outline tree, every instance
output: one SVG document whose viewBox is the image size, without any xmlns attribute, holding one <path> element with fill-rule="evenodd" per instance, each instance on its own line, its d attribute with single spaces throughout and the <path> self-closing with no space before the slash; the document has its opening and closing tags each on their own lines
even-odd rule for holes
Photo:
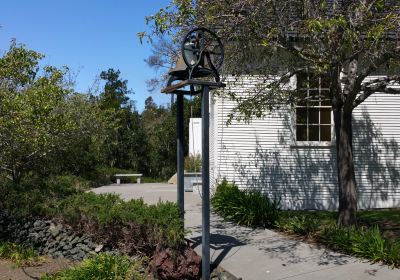
<svg viewBox="0 0 400 280">
<path fill-rule="evenodd" d="M 133 92 L 127 88 L 128 81 L 120 78 L 120 70 L 109 69 L 100 73 L 100 78 L 105 81 L 104 88 L 99 97 L 100 106 L 113 122 L 107 137 L 105 146 L 106 150 L 106 161 L 109 166 L 128 169 L 133 169 L 141 172 L 145 170 L 144 154 L 145 152 L 144 133 L 141 122 L 140 115 L 135 108 L 134 103 L 130 102 L 128 95 Z"/>
<path fill-rule="evenodd" d="M 292 104 L 303 99 L 295 92 L 283 87 L 292 76 L 310 69 L 318 76 L 329 76 L 329 95 L 324 98 L 330 101 L 334 115 L 334 123 L 336 138 L 337 166 L 339 193 L 339 224 L 348 225 L 356 224 L 357 196 L 353 156 L 352 133 L 352 113 L 355 108 L 370 96 L 378 92 L 393 94 L 399 94 L 400 90 L 392 86 L 400 82 L 400 75 L 396 74 L 366 81 L 367 76 L 384 67 L 388 73 L 400 64 L 400 46 L 398 41 L 400 21 L 398 1 L 386 0 L 338 0 L 334 1 L 320 0 L 292 0 L 288 1 L 268 0 L 213 0 L 173 0 L 170 5 L 146 20 L 153 23 L 154 34 L 169 34 L 175 36 L 185 27 L 198 25 L 216 27 L 217 31 L 226 42 L 227 56 L 226 68 L 229 74 L 257 73 L 266 75 L 279 74 L 279 78 L 265 86 L 258 87 L 260 91 L 245 99 L 235 96 L 239 106 L 234 110 L 240 114 L 239 118 L 260 117 L 271 109 L 275 109 L 284 104 Z"/>
<path fill-rule="evenodd" d="M 102 114 L 100 108 L 88 96 L 74 93 L 67 83 L 66 76 L 68 69 L 58 69 L 50 66 L 44 67 L 42 73 L 38 65 L 43 55 L 12 42 L 10 48 L 0 60 L 0 173 L 18 183 L 28 171 L 38 171 L 51 173 L 51 170 L 65 171 L 70 167 L 82 166 L 85 153 L 98 149 L 104 138 L 105 127 L 108 122 Z"/>
<path fill-rule="evenodd" d="M 73 129 L 64 115 L 59 113 L 65 98 L 70 91 L 63 84 L 64 71 L 48 66 L 43 69 L 43 74 L 39 75 L 38 62 L 44 56 L 34 51 L 28 50 L 23 46 L 19 46 L 13 41 L 9 50 L 0 60 L 0 169 L 15 182 L 19 181 L 24 173 L 30 170 L 39 161 L 62 147 L 61 143 L 64 137 Z"/>
</svg>

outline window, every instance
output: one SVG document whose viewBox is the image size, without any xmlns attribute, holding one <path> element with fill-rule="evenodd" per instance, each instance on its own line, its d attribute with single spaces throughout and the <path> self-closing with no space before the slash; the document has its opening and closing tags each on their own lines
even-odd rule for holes
<svg viewBox="0 0 400 280">
<path fill-rule="evenodd" d="M 330 142 L 332 139 L 332 115 L 330 102 L 327 98 L 329 91 L 329 81 L 324 77 L 316 76 L 309 73 L 304 73 L 297 76 L 297 89 L 300 98 L 296 105 L 295 116 L 296 114 L 296 141 L 305 142 Z"/>
</svg>

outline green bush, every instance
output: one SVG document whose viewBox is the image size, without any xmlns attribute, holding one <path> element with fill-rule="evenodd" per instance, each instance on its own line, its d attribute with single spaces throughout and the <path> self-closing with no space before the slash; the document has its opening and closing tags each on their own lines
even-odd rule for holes
<svg viewBox="0 0 400 280">
<path fill-rule="evenodd" d="M 37 253 L 31 248 L 25 247 L 27 246 L 11 243 L 5 242 L 7 243 L 1 243 L 0 246 L 0 258 L 8 259 L 15 263 L 18 267 L 28 264 L 38 263 L 37 262 L 41 259 Z"/>
<path fill-rule="evenodd" d="M 278 202 L 270 200 L 270 199 L 259 191 L 253 190 L 239 190 L 237 186 L 233 184 L 229 184 L 225 179 L 218 186 L 212 200 L 213 209 L 224 218 L 235 222 L 241 225 L 256 227 L 273 227 L 279 216 Z"/>
<path fill-rule="evenodd" d="M 80 231 L 86 231 L 86 233 L 98 235 L 102 233 L 111 239 L 114 234 L 116 239 L 118 234 L 126 235 L 125 238 L 133 238 L 133 242 L 138 243 L 143 242 L 152 249 L 159 245 L 167 247 L 177 247 L 181 245 L 184 239 L 184 233 L 182 224 L 176 204 L 169 202 L 160 202 L 156 205 L 148 205 L 144 203 L 142 199 L 123 201 L 118 195 L 112 194 L 107 194 L 97 195 L 93 193 L 79 193 L 63 200 L 57 209 L 57 216 Z M 130 230 L 129 237 L 126 231 L 127 227 Z"/>
<path fill-rule="evenodd" d="M 89 188 L 89 182 L 79 177 L 70 175 L 64 175 L 62 176 L 56 176 L 45 179 L 41 179 L 34 176 L 26 176 L 21 183 L 17 184 L 10 182 L 3 182 L 0 186 L 0 192 L 4 198 L 0 200 L 0 209 L 6 209 L 12 214 L 17 217 L 38 216 L 52 216 L 59 202 L 67 197 L 81 192 Z"/>
<path fill-rule="evenodd" d="M 370 228 L 342 227 L 336 226 L 325 228 L 321 233 L 320 240 L 330 247 L 334 249 L 340 250 L 352 255 L 368 259 L 374 262 L 383 262 L 393 267 L 397 267 L 400 266 L 400 242 L 396 241 L 391 241 L 385 238 L 380 230 L 377 226 Z"/>
<path fill-rule="evenodd" d="M 303 235 L 308 235 L 313 234 L 320 228 L 320 223 L 318 219 L 312 216 L 308 215 L 298 215 L 289 213 L 281 212 L 280 217 L 275 224 L 276 228 L 280 230 L 285 232 L 298 234 Z"/>
<path fill-rule="evenodd" d="M 63 271 L 59 272 L 54 275 L 46 275 L 39 278 L 42 280 L 133 280 L 144 280 L 148 276 L 144 273 L 140 273 L 141 265 L 138 261 L 132 261 L 128 256 L 118 256 L 107 254 L 99 254 L 82 262 L 80 264 Z"/>
</svg>

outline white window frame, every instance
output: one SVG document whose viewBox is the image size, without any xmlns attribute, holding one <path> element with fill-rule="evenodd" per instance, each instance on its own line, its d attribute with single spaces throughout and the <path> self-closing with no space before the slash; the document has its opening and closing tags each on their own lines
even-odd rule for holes
<svg viewBox="0 0 400 280">
<path fill-rule="evenodd" d="M 324 106 L 320 104 L 314 107 L 319 108 L 331 108 L 331 141 L 297 141 L 297 121 L 296 110 L 299 106 L 299 108 L 310 108 L 310 105 L 298 106 L 295 104 L 292 110 L 291 117 L 291 125 L 292 133 L 291 131 L 292 139 L 292 147 L 313 147 L 330 148 L 334 145 L 335 141 L 334 125 L 333 112 L 331 106 Z M 307 96 L 309 96 L 309 92 L 313 90 L 318 90 L 320 94 L 320 92 L 326 90 L 330 90 L 327 88 L 321 88 L 321 81 L 319 81 L 319 88 L 309 88 L 311 87 L 303 88 L 299 88 L 298 83 L 297 74 L 295 77 L 295 89 L 300 90 L 307 91 Z M 321 127 L 320 112 L 318 115 L 319 120 L 317 125 Z M 307 122 L 306 126 L 308 127 L 309 125 Z M 307 77 L 309 77 L 308 72 L 307 73 Z"/>
</svg>

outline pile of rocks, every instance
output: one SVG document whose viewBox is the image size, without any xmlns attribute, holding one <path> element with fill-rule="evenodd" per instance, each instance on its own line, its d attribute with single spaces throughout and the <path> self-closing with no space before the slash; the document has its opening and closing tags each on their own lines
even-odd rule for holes
<svg viewBox="0 0 400 280">
<path fill-rule="evenodd" d="M 51 220 L 43 220 L 39 219 L 33 220 L 26 219 L 22 220 L 18 220 L 3 212 L 0 212 L 0 240 L 8 241 L 18 243 L 25 244 L 34 248 L 41 254 L 48 255 L 55 257 L 63 257 L 77 261 L 80 261 L 92 255 L 105 250 L 103 245 L 94 243 L 88 236 L 78 236 L 71 230 L 62 224 L 56 223 Z"/>
</svg>

